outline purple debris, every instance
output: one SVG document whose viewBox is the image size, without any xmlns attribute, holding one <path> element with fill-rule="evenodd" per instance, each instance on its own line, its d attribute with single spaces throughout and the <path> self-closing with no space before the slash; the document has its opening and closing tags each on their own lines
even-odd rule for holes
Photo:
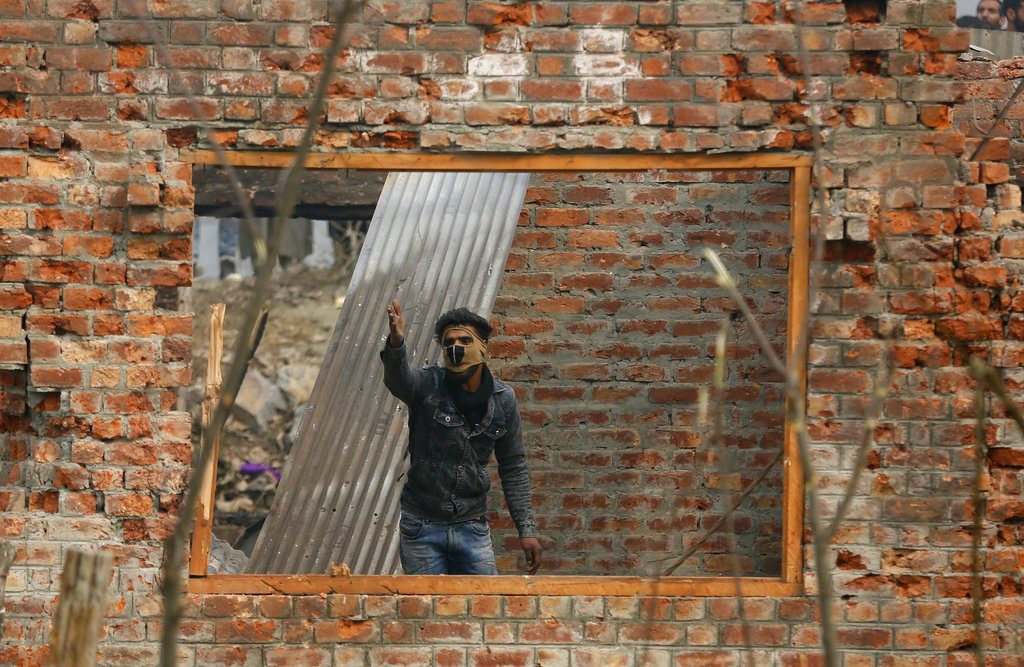
<svg viewBox="0 0 1024 667">
<path fill-rule="evenodd" d="M 267 464 L 263 464 L 246 461 L 247 462 L 242 463 L 239 469 L 239 473 L 250 475 L 257 475 L 265 473 L 270 473 L 276 480 L 280 481 L 281 477 L 281 472 L 275 468 Z"/>
</svg>

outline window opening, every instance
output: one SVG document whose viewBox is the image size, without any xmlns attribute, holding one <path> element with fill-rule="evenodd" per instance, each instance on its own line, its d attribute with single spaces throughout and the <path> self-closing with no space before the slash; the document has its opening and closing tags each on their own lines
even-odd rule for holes
<svg viewBox="0 0 1024 667">
<path fill-rule="evenodd" d="M 576 171 L 533 171 L 492 318 L 500 327 L 489 348 L 495 374 L 517 386 L 534 489 L 534 508 L 546 546 L 544 574 L 654 577 L 722 514 L 723 489 L 741 490 L 786 443 L 781 379 L 772 377 L 741 321 L 733 324 L 726 395 L 726 442 L 732 465 L 724 471 L 706 437 L 711 427 L 698 421 L 699 387 L 709 383 L 715 331 L 732 308 L 698 255 L 701 247 L 714 247 L 724 259 L 781 354 L 793 344 L 789 304 L 805 288 L 806 276 L 790 270 L 791 261 L 806 262 L 806 249 L 794 241 L 794 223 L 805 224 L 806 191 L 809 169 L 783 161 L 745 168 L 636 168 L 625 171 L 600 171 L 603 158 L 596 158 L 592 169 Z M 737 512 L 739 549 L 745 574 L 754 582 L 797 580 L 799 499 L 793 497 L 795 477 L 780 464 Z M 494 473 L 489 507 L 500 573 L 522 573 L 521 552 Z M 710 584 L 731 572 L 723 534 L 712 538 L 675 574 L 704 577 Z M 195 307 L 197 327 L 206 316 Z M 379 338 L 387 331 L 381 315 Z M 429 329 L 433 319 L 414 324 Z"/>
</svg>

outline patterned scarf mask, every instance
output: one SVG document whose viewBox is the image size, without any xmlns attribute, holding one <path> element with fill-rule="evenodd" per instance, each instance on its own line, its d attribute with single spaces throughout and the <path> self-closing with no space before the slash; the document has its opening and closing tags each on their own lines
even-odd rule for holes
<svg viewBox="0 0 1024 667">
<path fill-rule="evenodd" d="M 446 337 L 449 331 L 456 329 L 469 332 L 473 339 L 472 343 L 467 346 L 457 343 L 443 348 L 444 354 L 444 365 L 447 370 L 456 374 L 464 372 L 470 368 L 485 361 L 486 357 L 486 344 L 475 332 L 471 327 L 459 326 L 454 326 L 446 328 L 442 335 L 442 340 Z"/>
</svg>

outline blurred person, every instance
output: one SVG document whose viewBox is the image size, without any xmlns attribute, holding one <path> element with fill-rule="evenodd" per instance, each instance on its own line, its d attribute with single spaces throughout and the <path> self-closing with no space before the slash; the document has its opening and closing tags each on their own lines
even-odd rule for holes
<svg viewBox="0 0 1024 667">
<path fill-rule="evenodd" d="M 1006 22 L 1004 30 L 1012 32 L 1024 32 L 1024 17 L 1021 16 L 1021 0 L 1003 0 L 1001 10 Z"/>
<path fill-rule="evenodd" d="M 993 30 L 997 30 L 1001 29 L 1002 19 L 1002 6 L 999 0 L 979 0 L 976 9 L 975 17 L 983 23 L 983 29 Z"/>
<path fill-rule="evenodd" d="M 974 16 L 965 15 L 957 18 L 955 22 L 955 25 L 960 28 L 975 29 L 983 30 L 984 29 L 988 29 L 987 24 L 983 21 Z"/>
</svg>

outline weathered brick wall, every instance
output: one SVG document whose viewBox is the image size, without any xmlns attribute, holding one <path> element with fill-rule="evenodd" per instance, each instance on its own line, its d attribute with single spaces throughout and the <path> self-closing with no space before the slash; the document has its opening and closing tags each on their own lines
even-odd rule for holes
<svg viewBox="0 0 1024 667">
<path fill-rule="evenodd" d="M 952 116 L 953 127 L 968 137 L 966 154 L 971 156 L 979 143 L 979 137 L 994 128 L 993 135 L 980 158 L 992 161 L 1009 161 L 1011 173 L 1011 182 L 1020 183 L 1024 174 L 1021 170 L 1024 157 L 1024 136 L 1021 129 L 1022 115 L 1019 110 L 1019 104 L 1014 104 L 995 126 L 996 120 L 1020 83 L 1024 65 L 1024 58 L 995 62 L 981 55 L 962 58 L 957 67 L 957 78 L 963 82 L 964 102 L 956 107 Z"/>
<path fill-rule="evenodd" d="M 580 574 L 655 574 L 665 569 L 664 558 L 685 548 L 722 514 L 728 490 L 747 484 L 781 447 L 783 410 L 781 378 L 776 377 L 742 323 L 730 328 L 733 343 L 727 368 L 723 435 L 730 461 L 723 470 L 710 435 L 710 422 L 698 419 L 698 392 L 712 381 L 715 337 L 722 321 L 735 308 L 724 291 L 713 283 L 699 250 L 713 246 L 720 254 L 781 354 L 784 347 L 789 249 L 789 185 L 786 171 L 659 171 L 642 173 L 534 175 L 495 311 L 501 334 L 492 345 L 501 377 L 512 382 L 521 395 L 527 447 L 536 488 L 534 506 L 549 555 L 544 571 Z M 779 574 L 781 549 L 781 468 L 777 468 L 735 517 L 743 568 L 753 574 Z M 730 573 L 724 535 L 708 543 L 679 573 Z M 502 571 L 522 571 L 516 535 L 506 514 L 495 515 L 495 541 Z"/>
<path fill-rule="evenodd" d="M 1019 195 L 998 152 L 982 164 L 966 164 L 954 74 L 966 37 L 951 28 L 952 3 L 890 0 L 884 17 L 872 16 L 869 3 L 843 3 L 585 2 L 371 1 L 359 17 L 316 143 L 318 150 L 634 151 L 809 150 L 807 95 L 824 100 L 819 118 L 827 128 L 827 262 L 816 301 L 809 398 L 819 489 L 833 508 L 848 477 L 882 336 L 893 336 L 898 369 L 862 487 L 836 547 L 843 641 L 850 665 L 967 664 L 971 640 L 968 562 L 971 463 L 970 381 L 963 367 L 967 354 L 979 352 L 1004 369 L 1015 390 L 1020 388 Z M 196 126 L 210 123 L 214 140 L 236 148 L 286 148 L 296 144 L 327 36 L 326 2 L 203 0 L 176 2 L 30 0 L 0 3 L 0 342 L 3 451 L 0 532 L 22 547 L 10 580 L 2 662 L 34 664 L 42 658 L 64 548 L 100 544 L 118 556 L 103 657 L 107 663 L 151 664 L 159 621 L 154 585 L 163 537 L 180 500 L 189 424 L 174 403 L 187 366 L 190 314 L 164 310 L 189 279 L 190 169 L 177 151 L 210 141 Z M 361 598 L 354 609 L 330 597 L 200 599 L 184 631 L 183 662 L 242 665 L 303 660 L 310 664 L 589 664 L 604 660 L 626 665 L 736 664 L 737 624 L 726 600 L 508 598 L 503 600 Z M 1020 441 L 993 407 L 985 558 L 989 649 L 1013 665 L 1013 628 L 1023 620 Z M 795 665 L 818 644 L 811 597 L 751 602 L 761 662 Z M 805 22 L 806 63 L 796 55 L 796 20 Z M 197 110 L 186 103 L 185 91 L 198 93 Z"/>
</svg>

